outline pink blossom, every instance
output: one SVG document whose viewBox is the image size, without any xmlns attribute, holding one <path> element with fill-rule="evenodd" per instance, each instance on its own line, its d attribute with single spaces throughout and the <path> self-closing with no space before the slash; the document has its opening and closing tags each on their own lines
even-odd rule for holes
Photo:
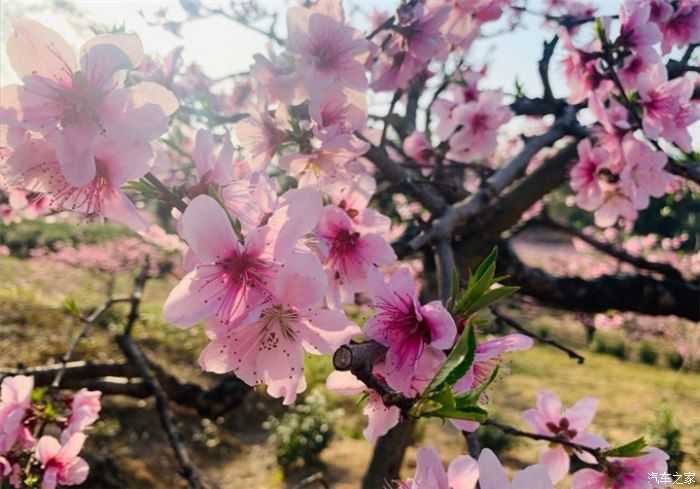
<svg viewBox="0 0 700 489">
<path fill-rule="evenodd" d="M 253 230 L 246 236 L 245 245 L 238 241 L 227 214 L 212 197 L 202 195 L 195 198 L 188 206 L 182 218 L 182 235 L 194 252 L 198 263 L 194 270 L 188 273 L 171 292 L 164 304 L 163 313 L 166 319 L 181 327 L 189 327 L 208 317 L 215 317 L 223 328 L 236 326 L 246 313 L 266 301 L 269 295 L 268 285 L 274 273 L 274 239 L 269 228 L 264 226 Z"/>
<path fill-rule="evenodd" d="M 287 47 L 290 52 L 296 55 L 299 64 L 298 68 L 305 76 L 304 85 L 310 93 L 315 93 L 320 89 L 339 81 L 352 87 L 363 88 L 367 85 L 363 63 L 368 51 L 368 42 L 364 40 L 361 32 L 342 23 L 330 16 L 307 9 L 294 7 L 287 11 L 287 26 L 288 32 Z"/>
<path fill-rule="evenodd" d="M 575 46 L 569 34 L 564 29 L 560 29 L 559 34 L 567 53 L 566 57 L 562 60 L 562 65 L 566 80 L 571 93 L 568 98 L 568 102 L 573 103 L 578 103 L 584 100 L 589 95 L 591 91 L 596 90 L 602 84 L 604 80 L 603 76 L 599 70 L 597 60 L 592 53 L 598 51 L 598 46 L 599 42 L 595 40 L 580 49 Z"/>
<path fill-rule="evenodd" d="M 34 378 L 29 376 L 18 375 L 11 377 L 5 377 L 2 382 L 0 393 L 0 455 L 5 455 L 17 444 L 24 448 L 33 444 L 34 438 L 23 422 L 30 407 L 31 393 L 34 385 Z"/>
<path fill-rule="evenodd" d="M 649 47 L 661 41 L 662 37 L 659 27 L 655 24 L 649 21 L 651 10 L 651 6 L 647 3 L 630 8 L 624 5 L 620 6 L 620 19 L 621 23 L 619 36 L 614 43 L 624 48 L 629 48 L 633 50 Z"/>
<path fill-rule="evenodd" d="M 355 293 L 367 290 L 370 279 L 378 273 L 377 266 L 389 264 L 396 260 L 396 255 L 383 236 L 375 232 L 364 232 L 359 227 L 343 209 L 331 204 L 323 208 L 316 231 L 318 242 L 318 250 L 328 274 L 329 284 L 326 298 L 330 307 L 339 308 L 341 304 L 353 302 Z"/>
<path fill-rule="evenodd" d="M 667 189 L 675 180 L 672 174 L 664 170 L 668 157 L 662 152 L 654 150 L 644 143 L 636 139 L 629 133 L 622 142 L 623 154 L 626 164 L 620 175 L 620 184 L 625 194 L 629 196 L 635 208 L 641 210 L 649 206 L 649 197 L 660 197 L 664 195 Z"/>
<path fill-rule="evenodd" d="M 694 0 L 680 0 L 674 12 L 667 21 L 658 21 L 663 35 L 662 50 L 664 54 L 669 53 L 673 47 L 683 48 L 686 44 L 696 43 L 700 42 L 700 4 Z"/>
<path fill-rule="evenodd" d="M 384 236 L 390 231 L 391 221 L 388 217 L 367 206 L 376 189 L 376 182 L 373 177 L 365 173 L 361 173 L 354 176 L 352 180 L 338 179 L 331 182 L 327 188 L 327 192 L 332 202 L 347 214 L 361 233 L 377 233 Z"/>
<path fill-rule="evenodd" d="M 327 287 L 327 280 L 321 265 L 315 257 L 308 253 L 292 253 L 269 285 L 270 297 L 267 302 L 255 308 L 238 329 L 215 336 L 200 356 L 199 362 L 204 370 L 220 373 L 233 371 L 237 376 L 250 385 L 265 383 L 269 394 L 274 397 L 282 397 L 285 405 L 293 403 L 297 394 L 305 389 L 306 385 L 303 373 L 303 351 L 313 354 L 329 354 L 361 331 L 341 311 L 320 309 Z"/>
<path fill-rule="evenodd" d="M 536 465 L 530 466 L 516 474 L 512 482 L 509 481 L 502 465 L 494 453 L 490 449 L 486 448 L 482 450 L 478 460 L 479 472 L 479 484 L 481 489 L 552 489 L 553 485 L 547 474 L 546 469 L 540 465 Z"/>
<path fill-rule="evenodd" d="M 60 441 L 65 444 L 72 435 L 83 431 L 94 423 L 99 417 L 101 406 L 100 400 L 102 393 L 98 391 L 90 391 L 84 388 L 77 392 L 70 403 L 70 407 L 71 413 L 68 420 L 68 425 L 62 432 L 60 436 Z"/>
<path fill-rule="evenodd" d="M 599 181 L 599 174 L 604 168 L 609 159 L 609 153 L 604 149 L 599 147 L 593 148 L 589 139 L 585 139 L 577 145 L 578 153 L 578 162 L 572 168 L 570 178 L 570 182 L 572 189 L 576 192 L 577 204 L 582 208 L 588 210 L 594 210 L 601 204 L 603 197 L 602 191 Z"/>
<path fill-rule="evenodd" d="M 151 145 L 140 141 L 107 137 L 98 139 L 92 148 L 95 170 L 94 176 L 82 186 L 74 186 L 65 178 L 56 155 L 47 142 L 41 139 L 33 139 L 21 144 L 7 161 L 2 170 L 3 175 L 11 185 L 46 194 L 50 199 L 51 207 L 79 212 L 91 217 L 107 218 L 124 224 L 139 232 L 146 231 L 147 225 L 120 187 L 128 181 L 137 179 L 147 172 L 152 153 Z"/>
<path fill-rule="evenodd" d="M 436 448 L 431 445 L 419 447 L 416 457 L 416 470 L 413 478 L 399 483 L 398 489 L 473 489 L 479 477 L 479 467 L 477 461 L 467 455 L 460 456 L 454 459 L 450 464 L 447 471 L 445 471 Z"/>
<path fill-rule="evenodd" d="M 82 47 L 79 65 L 70 46 L 55 32 L 34 21 L 24 19 L 13 21 L 13 31 L 7 43 L 7 52 L 11 65 L 25 85 L 8 85 L 2 89 L 2 119 L 7 123 L 42 132 L 55 148 L 61 171 L 70 185 L 84 187 L 98 175 L 94 146 L 104 136 L 126 139 L 127 146 L 134 140 L 143 143 L 157 138 L 167 130 L 170 115 L 178 108 L 178 102 L 170 91 L 154 83 L 143 83 L 123 88 L 123 71 L 133 69 L 142 59 L 142 47 L 138 36 L 125 34 L 111 34 L 94 37 Z"/>
<path fill-rule="evenodd" d="M 329 139 L 323 136 L 323 131 L 330 134 L 339 133 L 350 133 L 362 129 L 365 124 L 367 109 L 364 93 L 358 90 L 350 89 L 335 85 L 326 88 L 319 93 L 311 95 L 308 108 L 310 118 L 317 125 L 320 140 Z"/>
<path fill-rule="evenodd" d="M 499 338 L 483 342 L 477 345 L 474 361 L 472 365 L 464 376 L 454 385 L 454 391 L 459 393 L 468 391 L 477 387 L 487 381 L 494 371 L 497 366 L 502 362 L 503 355 L 514 351 L 521 351 L 530 348 L 533 344 L 533 340 L 525 335 L 519 334 L 510 334 Z M 465 420 L 451 420 L 452 424 L 459 429 L 470 432 L 475 431 L 479 426 L 477 422 Z"/>
<path fill-rule="evenodd" d="M 550 391 L 543 389 L 537 393 L 536 402 L 537 408 L 524 411 L 522 416 L 538 434 L 559 437 L 577 444 L 593 448 L 604 448 L 609 446 L 603 438 L 585 431 L 595 415 L 597 400 L 592 397 L 587 397 L 580 400 L 570 408 L 564 411 L 561 401 Z M 556 484 L 569 472 L 570 462 L 569 453 L 562 445 L 556 445 L 543 451 L 540 456 L 539 463 L 547 469 L 551 481 Z M 595 457 L 584 451 L 574 450 L 575 454 L 582 460 L 592 464 L 596 463 Z"/>
<path fill-rule="evenodd" d="M 440 33 L 440 28 L 447 18 L 450 9 L 445 4 L 426 9 L 425 5 L 418 3 L 412 6 L 406 3 L 400 6 L 397 15 L 401 24 L 400 28 L 388 38 L 376 37 L 377 41 L 384 45 L 380 52 L 378 59 L 374 62 L 372 70 L 372 88 L 377 91 L 393 90 L 399 88 L 404 88 L 412 78 L 424 70 L 432 59 L 444 59 L 449 49 L 449 45 L 445 42 Z"/>
<path fill-rule="evenodd" d="M 428 167 L 434 166 L 435 161 L 433 149 L 427 140 L 423 132 L 417 131 L 408 136 L 403 142 L 403 150 L 406 155 L 416 161 L 420 165 Z"/>
<path fill-rule="evenodd" d="M 462 162 L 470 162 L 490 156 L 496 148 L 498 131 L 502 125 L 513 117 L 513 112 L 506 106 L 502 104 L 502 94 L 498 91 L 481 92 L 478 101 L 459 105 L 452 111 L 452 122 L 459 129 L 449 138 L 450 150 L 447 157 Z"/>
<path fill-rule="evenodd" d="M 77 456 L 83 446 L 86 436 L 82 433 L 75 433 L 62 445 L 53 436 L 42 436 L 36 445 L 35 454 L 44 471 L 41 484 L 41 489 L 53 489 L 58 485 L 73 485 L 82 484 L 88 476 L 89 468 L 85 460 Z"/>
<path fill-rule="evenodd" d="M 456 326 L 453 318 L 439 300 L 421 306 L 416 293 L 413 280 L 407 268 L 402 268 L 390 277 L 387 283 L 380 279 L 373 282 L 372 299 L 376 314 L 364 324 L 364 334 L 389 348 L 386 357 L 386 381 L 391 388 L 408 394 L 410 389 L 410 381 L 416 368 L 418 358 L 427 346 L 438 349 L 446 349 L 451 347 L 456 335 Z"/>
<path fill-rule="evenodd" d="M 641 456 L 628 458 L 610 458 L 605 471 L 601 472 L 588 468 L 580 470 L 573 474 L 571 481 L 571 489 L 645 489 L 666 487 L 666 484 L 655 484 L 651 482 L 649 474 L 653 473 L 662 474 L 668 472 L 667 465 L 668 455 L 654 446 L 645 449 L 646 454 Z"/>
<path fill-rule="evenodd" d="M 285 130 L 285 123 L 281 120 L 270 116 L 264 111 L 257 111 L 236 124 L 236 136 L 239 141 L 248 155 L 252 168 L 256 170 L 263 170 L 268 167 L 279 146 L 288 139 Z"/>
<path fill-rule="evenodd" d="M 303 73 L 297 70 L 293 61 L 287 56 L 282 55 L 269 59 L 260 54 L 253 55 L 255 62 L 251 67 L 251 75 L 259 85 L 263 87 L 268 100 L 274 102 L 279 101 L 288 106 L 295 105 L 302 103 L 308 94 L 303 84 Z"/>
<path fill-rule="evenodd" d="M 645 135 L 652 139 L 664 138 L 670 142 L 676 143 L 683 151 L 692 152 L 692 140 L 688 129 L 691 124 L 700 118 L 700 109 L 691 100 L 694 87 L 693 83 L 690 79 L 681 77 L 667 82 L 665 71 L 661 67 L 654 75 L 641 75 L 638 80 L 638 86 L 644 111 L 642 122 Z"/>
</svg>

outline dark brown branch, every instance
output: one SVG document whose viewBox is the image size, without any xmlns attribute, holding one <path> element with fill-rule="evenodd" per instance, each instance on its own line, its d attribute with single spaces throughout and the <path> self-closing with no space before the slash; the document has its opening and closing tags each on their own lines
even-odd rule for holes
<svg viewBox="0 0 700 489">
<path fill-rule="evenodd" d="M 431 229 L 411 241 L 409 245 L 412 251 L 418 250 L 435 239 L 450 238 L 457 227 L 473 218 L 488 206 L 492 198 L 508 187 L 523 174 L 531 160 L 541 149 L 550 146 L 570 132 L 575 123 L 574 115 L 571 111 L 565 119 L 559 120 L 545 133 L 528 139 L 520 153 L 504 166 L 497 171 L 487 180 L 481 189 L 462 202 L 448 208 L 443 215 L 432 223 Z"/>
<path fill-rule="evenodd" d="M 551 88 L 549 77 L 549 69 L 550 63 L 554 50 L 560 37 L 556 36 L 550 41 L 544 41 L 543 55 L 538 64 L 538 68 L 543 87 L 543 99 L 546 101 L 553 101 L 554 97 Z"/>
<path fill-rule="evenodd" d="M 444 238 L 436 241 L 435 246 L 435 258 L 437 271 L 439 298 L 445 304 L 452 295 L 452 272 L 455 267 L 455 262 L 454 253 L 450 238 Z"/>
<path fill-rule="evenodd" d="M 145 357 L 130 335 L 135 319 L 128 322 L 125 328 L 124 334 L 119 335 L 114 339 L 124 355 L 135 367 L 155 398 L 156 406 L 160 419 L 181 469 L 180 473 L 188 482 L 190 488 L 197 489 L 205 487 L 200 480 L 185 448 L 182 442 L 180 433 L 173 413 L 170 409 L 167 395 L 153 374 Z M 149 260 L 146 260 L 143 268 L 135 280 L 131 303 L 129 318 L 137 318 L 143 289 L 148 276 L 147 269 Z"/>
<path fill-rule="evenodd" d="M 391 159 L 386 150 L 382 147 L 371 145 L 370 149 L 363 155 L 368 159 L 379 169 L 386 178 L 394 184 L 403 188 L 409 194 L 422 204 L 435 215 L 441 215 L 447 207 L 447 204 L 442 196 L 431 187 L 430 183 L 406 169 Z"/>
<path fill-rule="evenodd" d="M 63 382 L 78 382 L 91 379 L 110 376 L 131 378 L 140 376 L 136 369 L 130 363 L 118 363 L 114 362 L 104 363 L 96 363 L 81 361 L 75 361 L 62 364 L 57 364 L 27 368 L 19 368 L 16 370 L 9 370 L 0 372 L 0 380 L 6 376 L 23 375 L 34 376 L 35 386 L 47 386 L 51 384 L 58 373 L 63 369 Z"/>
<path fill-rule="evenodd" d="M 566 353 L 570 358 L 575 360 L 580 364 L 584 363 L 585 358 L 573 350 L 557 342 L 557 341 L 542 337 L 528 330 L 513 319 L 501 313 L 499 309 L 493 305 L 490 309 L 495 317 L 497 322 L 503 325 L 510 327 L 523 334 L 540 342 L 554 347 Z"/>
<path fill-rule="evenodd" d="M 600 450 L 601 449 L 587 447 L 570 441 L 564 438 L 555 436 L 541 435 L 536 433 L 526 432 L 490 419 L 489 419 L 483 424 L 494 427 L 510 435 L 524 437 L 535 440 L 546 441 L 560 445 L 582 452 L 587 452 L 594 456 L 599 463 L 604 464 L 606 461 Z"/>
<path fill-rule="evenodd" d="M 180 433 L 173 413 L 170 409 L 167 395 L 163 389 L 156 380 L 151 371 L 145 358 L 138 347 L 130 336 L 120 335 L 115 338 L 123 353 L 136 368 L 154 396 L 156 401 L 156 407 L 162 423 L 181 469 L 181 474 L 188 482 L 190 488 L 203 488 L 204 486 L 200 481 L 194 467 L 182 442 Z"/>
<path fill-rule="evenodd" d="M 542 270 L 525 265 L 510 248 L 506 242 L 499 245 L 499 273 L 510 275 L 513 283 L 521 287 L 521 292 L 553 306 L 572 311 L 595 312 L 604 312 L 610 310 L 629 311 L 648 315 L 663 316 L 673 315 L 695 321 L 700 320 L 700 287 L 685 281 L 673 280 L 657 280 L 647 275 L 605 275 L 592 279 L 584 279 L 580 277 L 568 277 L 551 275 Z"/>
<path fill-rule="evenodd" d="M 535 223 L 541 223 L 551 228 L 565 233 L 575 237 L 583 241 L 598 250 L 619 260 L 630 264 L 638 268 L 660 273 L 671 279 L 683 279 L 681 272 L 671 265 L 665 263 L 651 262 L 641 257 L 632 255 L 622 249 L 617 247 L 612 244 L 600 241 L 593 237 L 573 227 L 555 221 L 548 216 L 544 215 L 533 222 Z"/>
</svg>

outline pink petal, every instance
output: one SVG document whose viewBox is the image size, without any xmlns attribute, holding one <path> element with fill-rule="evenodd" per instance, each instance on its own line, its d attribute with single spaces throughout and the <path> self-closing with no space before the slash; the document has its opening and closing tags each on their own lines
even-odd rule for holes
<svg viewBox="0 0 700 489">
<path fill-rule="evenodd" d="M 535 488 L 540 489 L 552 489 L 553 487 L 552 483 L 549 478 L 545 468 L 539 465 L 535 465 L 526 468 L 516 474 L 511 485 L 512 489 L 531 489 Z"/>
<path fill-rule="evenodd" d="M 59 461 L 65 464 L 70 462 L 76 458 L 82 449 L 87 436 L 83 433 L 74 433 L 68 440 L 59 451 L 55 458 Z"/>
<path fill-rule="evenodd" d="M 148 228 L 147 222 L 143 219 L 134 205 L 128 197 L 119 189 L 108 189 L 103 192 L 101 214 L 106 218 L 124 224 L 133 230 L 138 233 L 146 232 Z"/>
<path fill-rule="evenodd" d="M 400 416 L 400 409 L 395 406 L 387 407 L 383 404 L 380 396 L 376 392 L 372 392 L 366 402 L 363 412 L 368 418 L 368 424 L 363 433 L 366 439 L 371 443 L 375 443 L 378 438 L 386 434 L 392 428 L 398 424 Z"/>
<path fill-rule="evenodd" d="M 93 124 L 85 123 L 75 123 L 70 125 L 63 130 L 54 132 L 48 139 L 54 147 L 61 171 L 68 182 L 75 187 L 83 187 L 95 178 L 96 172 L 96 165 L 92 147 L 92 141 L 97 135 L 97 129 Z"/>
<path fill-rule="evenodd" d="M 448 311 L 444 307 L 440 301 L 433 301 L 421 307 L 420 311 L 431 332 L 431 338 L 430 345 L 435 348 L 440 349 L 447 349 L 451 347 L 454 341 L 456 334 L 456 326 L 454 320 Z"/>
<path fill-rule="evenodd" d="M 89 467 L 86 461 L 82 458 L 77 458 L 70 463 L 65 467 L 63 469 L 59 475 L 59 480 L 62 485 L 78 485 L 83 483 L 87 478 L 89 471 Z"/>
<path fill-rule="evenodd" d="M 178 326 L 188 328 L 208 317 L 216 314 L 220 306 L 219 298 L 223 292 L 225 286 L 217 281 L 210 282 L 209 277 L 213 271 L 208 266 L 198 266 L 181 280 L 170 293 L 163 306 L 163 314 L 166 320 Z"/>
<path fill-rule="evenodd" d="M 305 329 L 301 330 L 300 337 L 302 341 L 302 346 L 307 352 L 317 354 L 331 354 L 340 346 L 350 341 L 353 336 L 358 336 L 361 332 L 360 327 L 348 319 L 342 311 L 334 310 L 319 310 L 311 315 L 307 316 L 308 322 Z"/>
<path fill-rule="evenodd" d="M 197 255 L 202 263 L 214 263 L 229 256 L 240 247 L 227 214 L 214 199 L 206 195 L 200 195 L 190 202 L 182 217 L 183 232 L 182 236 L 187 242 Z"/>
<path fill-rule="evenodd" d="M 10 64 L 20 78 L 27 76 L 34 75 L 53 80 L 67 86 L 70 82 L 71 74 L 75 71 L 77 64 L 73 51 L 67 42 L 56 32 L 35 21 L 27 19 L 19 19 L 12 22 L 13 31 L 7 41 L 6 48 Z"/>
<path fill-rule="evenodd" d="M 541 389 L 536 396 L 536 404 L 537 408 L 545 420 L 554 423 L 558 425 L 562 415 L 563 406 L 559 398 L 550 391 L 546 389 Z"/>
<path fill-rule="evenodd" d="M 45 464 L 59 453 L 61 449 L 61 446 L 58 440 L 52 436 L 44 435 L 38 441 L 35 448 L 35 454 L 40 463 Z"/>
<path fill-rule="evenodd" d="M 570 458 L 568 453 L 561 447 L 547 449 L 541 453 L 539 460 L 539 464 L 545 467 L 552 483 L 556 484 L 565 477 L 568 473 L 570 465 Z"/>
<path fill-rule="evenodd" d="M 139 36 L 133 34 L 120 33 L 94 36 L 82 46 L 80 54 L 80 64 L 82 72 L 86 75 L 89 82 L 93 87 L 100 87 L 108 81 L 112 81 L 114 74 L 121 70 L 129 70 L 134 68 L 140 63 L 143 56 L 143 48 Z"/>
<path fill-rule="evenodd" d="M 326 388 L 331 391 L 346 395 L 354 395 L 362 393 L 366 390 L 365 384 L 356 378 L 351 372 L 334 370 L 334 371 L 330 373 L 326 380 Z"/>
<path fill-rule="evenodd" d="M 312 311 L 318 308 L 324 297 L 328 283 L 322 265 L 313 254 L 296 252 L 289 255 L 283 267 L 278 274 L 272 287 L 276 298 L 285 306 L 291 306 L 300 311 Z"/>
<path fill-rule="evenodd" d="M 571 480 L 571 489 L 606 489 L 606 476 L 603 472 L 598 472 L 592 469 L 582 469 L 573 474 Z"/>
<path fill-rule="evenodd" d="M 449 465 L 447 473 L 450 489 L 474 489 L 475 486 L 479 477 L 479 467 L 477 461 L 472 458 L 472 457 L 465 455 L 455 458 Z"/>
<path fill-rule="evenodd" d="M 564 416 L 569 420 L 570 427 L 578 431 L 584 430 L 586 428 L 590 425 L 596 413 L 597 401 L 596 397 L 585 397 L 577 402 L 570 408 L 565 411 Z"/>
<path fill-rule="evenodd" d="M 489 448 L 484 448 L 481 453 L 478 459 L 479 471 L 480 475 L 479 482 L 481 489 L 509 489 L 510 483 L 502 466 L 494 453 Z M 532 489 L 540 486 L 533 486 L 526 489 Z"/>
<path fill-rule="evenodd" d="M 291 189 L 281 196 L 279 206 L 268 221 L 268 225 L 277 234 L 274 249 L 275 260 L 284 261 L 294 248 L 299 240 L 314 229 L 320 217 L 322 206 L 322 199 L 320 193 L 315 189 L 309 188 Z"/>
<path fill-rule="evenodd" d="M 415 487 L 422 488 L 422 487 L 434 489 L 448 489 L 448 478 L 439 456 L 435 447 L 431 445 L 419 448 L 417 455 L 417 465 L 413 483 Z"/>
</svg>

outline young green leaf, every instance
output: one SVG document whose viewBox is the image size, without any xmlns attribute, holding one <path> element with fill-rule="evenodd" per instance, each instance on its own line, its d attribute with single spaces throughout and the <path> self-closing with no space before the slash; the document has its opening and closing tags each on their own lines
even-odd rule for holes
<svg viewBox="0 0 700 489">
<path fill-rule="evenodd" d="M 468 307 L 465 312 L 465 316 L 469 316 L 486 307 L 519 290 L 519 287 L 515 286 L 503 286 L 498 288 L 487 291 L 472 303 Z"/>
<path fill-rule="evenodd" d="M 426 397 L 432 393 L 441 390 L 444 385 L 451 386 L 464 375 L 473 361 L 476 346 L 475 333 L 472 325 L 461 334 L 445 362 L 435 375 L 428 386 L 425 390 L 422 397 Z M 460 369 L 455 375 L 450 376 L 457 367 Z M 447 382 L 448 378 L 455 380 L 451 384 Z M 464 364 L 466 360 L 470 364 L 465 367 Z M 457 376 L 461 371 L 461 375 Z"/>
<path fill-rule="evenodd" d="M 470 390 L 467 392 L 455 396 L 455 402 L 458 409 L 461 409 L 466 407 L 475 405 L 478 401 L 481 395 L 495 379 L 498 373 L 499 367 L 497 366 L 487 380 L 475 388 Z"/>
<path fill-rule="evenodd" d="M 430 417 L 441 417 L 455 419 L 474 421 L 481 423 L 485 422 L 488 418 L 488 412 L 482 408 L 475 406 L 470 406 L 460 409 L 451 409 L 445 408 L 432 412 L 427 415 Z"/>
<path fill-rule="evenodd" d="M 635 457 L 643 455 L 645 452 L 641 451 L 646 447 L 646 442 L 644 437 L 642 437 L 624 445 L 619 446 L 603 452 L 603 455 L 610 457 Z"/>
</svg>

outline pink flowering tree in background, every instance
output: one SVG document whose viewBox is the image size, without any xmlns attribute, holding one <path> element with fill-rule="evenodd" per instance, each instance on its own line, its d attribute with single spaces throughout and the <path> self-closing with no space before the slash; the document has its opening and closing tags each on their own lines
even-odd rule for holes
<svg viewBox="0 0 700 489">
<path fill-rule="evenodd" d="M 106 377 L 141 377 L 146 395 L 152 395 L 181 470 L 191 488 L 205 485 L 183 446 L 168 401 L 190 405 L 206 416 L 235 408 L 248 388 L 264 383 L 267 393 L 287 406 L 306 388 L 303 354 L 332 355 L 335 371 L 327 379 L 327 388 L 345 394 L 363 394 L 368 425 L 363 434 L 376 445 L 363 487 L 442 488 L 522 489 L 555 487 L 572 469 L 571 488 L 656 488 L 646 474 L 665 472 L 667 455 L 639 440 L 606 440 L 590 431 L 598 400 L 588 396 L 566 410 L 554 393 L 543 389 L 523 416 L 530 432 L 489 420 L 488 403 L 508 402 L 488 395 L 491 383 L 506 372 L 502 360 L 543 340 L 582 363 L 580 354 L 528 331 L 499 310 L 505 298 L 516 307 L 528 298 L 553 307 L 583 313 L 594 326 L 630 315 L 700 320 L 697 258 L 679 258 L 670 250 L 697 245 L 688 233 L 647 240 L 631 235 L 662 198 L 676 203 L 699 191 L 700 163 L 694 138 L 700 113 L 695 49 L 700 41 L 700 4 L 695 0 L 627 0 L 610 16 L 582 2 L 487 0 L 409 0 L 389 12 L 358 12 L 336 1 L 290 3 L 282 19 L 264 3 L 246 2 L 217 5 L 182 0 L 184 16 L 172 21 L 166 9 L 149 21 L 177 33 L 185 24 L 218 15 L 267 36 L 269 49 L 254 56 L 249 71 L 213 81 L 196 64 L 186 65 L 178 48 L 163 59 L 149 58 L 136 34 L 115 31 L 96 35 L 76 49 L 52 29 L 30 19 L 14 19 L 4 46 L 19 83 L 2 87 L 2 220 L 42 219 L 115 221 L 129 227 L 139 241 L 166 251 L 183 251 L 180 278 L 163 305 L 163 317 L 180 328 L 204 327 L 209 343 L 198 357 L 202 370 L 228 375 L 212 390 L 182 384 L 146 357 L 132 336 L 145 283 L 156 272 L 147 258 L 128 297 L 113 297 L 88 316 L 72 301 L 68 307 L 82 327 L 59 366 L 31 377 L 4 372 L 0 413 L 0 476 L 11 485 L 49 488 L 83 483 L 89 468 L 79 453 L 100 410 L 99 391 L 64 392 L 87 379 L 107 394 L 134 394 Z M 482 86 L 488 67 L 475 65 L 470 47 L 499 18 L 515 30 L 526 16 L 540 17 L 549 36 L 541 55 L 527 52 L 540 71 L 542 93 Z M 610 257 L 617 266 L 592 265 L 584 270 L 542 270 L 524 262 L 513 239 L 525 229 L 539 227 L 558 230 Z M 119 301 L 131 305 L 127 323 L 115 339 L 127 363 L 91 370 L 71 362 L 75 346 L 99 315 Z M 400 482 L 398 471 L 417 419 L 424 417 L 448 419 L 467 440 L 467 453 L 444 468 L 434 446 L 420 448 L 415 477 Z M 484 423 L 514 435 L 547 441 L 538 463 L 509 477 L 492 451 L 479 448 L 473 432 Z M 86 248 L 56 253 L 69 264 L 92 260 L 108 269 L 140 266 L 140 247 L 105 258 Z M 552 217 L 562 200 L 589 225 L 574 226 Z M 480 333 L 491 317 L 519 332 L 488 339 Z M 549 72 L 563 73 L 569 94 L 554 95 Z M 358 305 L 370 314 L 360 326 L 349 319 L 347 309 Z"/>
</svg>

